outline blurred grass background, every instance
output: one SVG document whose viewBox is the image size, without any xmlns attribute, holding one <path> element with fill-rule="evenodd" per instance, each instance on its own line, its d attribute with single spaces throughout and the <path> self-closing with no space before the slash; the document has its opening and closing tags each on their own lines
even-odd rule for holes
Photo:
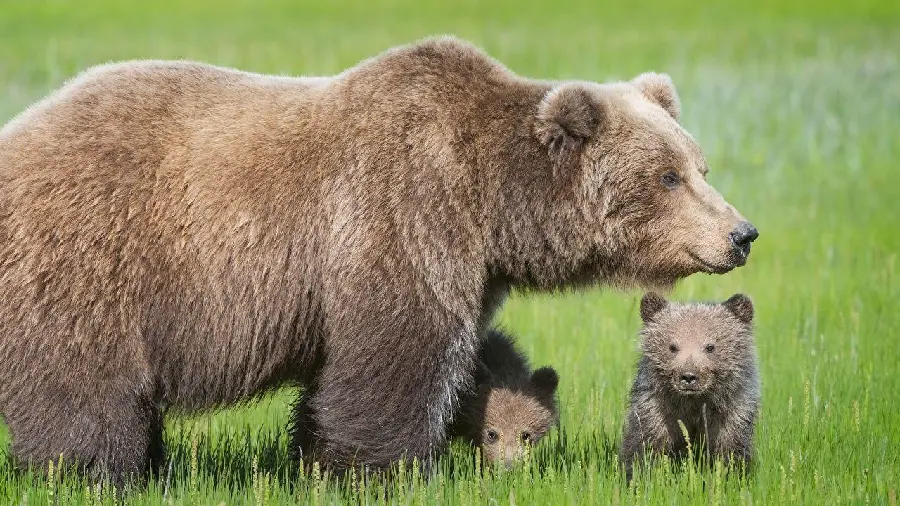
<svg viewBox="0 0 900 506">
<path fill-rule="evenodd" d="M 599 291 L 512 299 L 499 320 L 516 333 L 536 365 L 551 364 L 561 373 L 562 428 L 537 449 L 532 462 L 512 472 L 477 477 L 470 452 L 458 444 L 429 481 L 409 469 L 392 482 L 336 483 L 295 469 L 288 463 L 284 430 L 292 391 L 278 393 L 256 405 L 168 421 L 171 475 L 124 499 L 72 479 L 49 481 L 15 474 L 0 462 L 0 503 L 268 504 L 361 502 L 409 504 L 733 504 L 896 504 L 900 466 L 900 426 L 896 404 L 900 390 L 900 285 L 896 275 L 900 236 L 900 3 L 884 0 L 832 1 L 691 2 L 686 0 L 614 2 L 467 1 L 438 3 L 393 0 L 316 2 L 288 0 L 160 2 L 0 0 L 0 121 L 5 121 L 81 70 L 98 63 L 132 58 L 186 58 L 261 72 L 295 75 L 332 75 L 387 48 L 433 34 L 452 33 L 477 43 L 517 73 L 540 78 L 625 79 L 648 69 L 670 73 L 683 102 L 683 121 L 709 157 L 711 182 L 762 232 L 747 266 L 725 276 L 694 275 L 672 294 L 679 299 L 723 299 L 741 290 L 755 299 L 764 407 L 757 432 L 757 469 L 745 480 L 710 470 L 660 468 L 627 487 L 613 465 L 635 359 L 638 293 Z M 0 423 L 0 453 L 9 443 Z"/>
</svg>

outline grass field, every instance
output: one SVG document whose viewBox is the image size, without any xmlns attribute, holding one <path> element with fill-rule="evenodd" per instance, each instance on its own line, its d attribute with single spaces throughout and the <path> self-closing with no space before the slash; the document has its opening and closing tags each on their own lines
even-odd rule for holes
<svg viewBox="0 0 900 506">
<path fill-rule="evenodd" d="M 129 2 L 0 0 L 0 124 L 86 66 L 108 61 L 135 58 L 190 58 L 262 72 L 315 75 L 335 73 L 388 47 L 434 33 L 454 33 L 479 44 L 518 73 L 543 78 L 622 79 L 646 70 L 668 71 L 678 85 L 684 107 L 683 123 L 705 150 L 712 170 L 709 180 L 761 230 L 748 266 L 725 276 L 698 275 L 683 282 L 672 295 L 680 299 L 722 299 L 740 290 L 755 298 L 764 405 L 757 431 L 757 468 L 745 480 L 713 470 L 658 468 L 629 487 L 615 469 L 614 458 L 636 355 L 637 293 L 595 292 L 512 299 L 499 319 L 518 335 L 535 363 L 553 365 L 561 374 L 562 424 L 521 469 L 478 477 L 467 449 L 457 445 L 430 478 L 410 468 L 392 482 L 338 482 L 291 468 L 283 433 L 291 392 L 280 392 L 252 406 L 167 422 L 171 474 L 126 498 L 68 478 L 48 480 L 12 474 L 4 458 L 0 466 L 0 504 L 206 504 L 375 503 L 385 500 L 398 504 L 896 504 L 900 478 L 900 357 L 900 229 L 900 3 L 887 0 L 714 2 L 704 5 L 693 1 L 607 2 L 466 1 L 432 6 L 414 0 L 355 2 L 266 1 Z M 0 453 L 8 447 L 7 433 L 0 423 Z"/>
</svg>

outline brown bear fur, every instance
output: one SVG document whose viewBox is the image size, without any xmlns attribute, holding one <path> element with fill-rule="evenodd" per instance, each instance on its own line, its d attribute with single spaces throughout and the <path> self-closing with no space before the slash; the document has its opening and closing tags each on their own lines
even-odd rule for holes
<svg viewBox="0 0 900 506">
<path fill-rule="evenodd" d="M 532 372 L 526 357 L 516 348 L 513 337 L 497 328 L 490 330 L 481 345 L 474 389 L 461 396 L 459 411 L 455 416 L 450 432 L 451 436 L 460 437 L 481 448 L 482 454 L 488 462 L 501 463 L 509 467 L 522 458 L 527 446 L 535 444 L 558 423 L 558 407 L 555 395 L 558 383 L 558 375 L 552 367 L 543 367 Z"/>
<path fill-rule="evenodd" d="M 620 459 L 630 480 L 635 465 L 645 453 L 665 454 L 677 458 L 685 456 L 689 442 L 695 450 L 704 447 L 706 454 L 722 458 L 727 463 L 748 464 L 752 459 L 754 427 L 760 404 L 760 389 L 752 327 L 754 310 L 751 300 L 743 294 L 736 294 L 721 304 L 699 303 L 686 304 L 670 303 L 657 294 L 649 293 L 641 301 L 642 333 L 642 354 L 633 386 L 620 455 Z M 688 440 L 684 436 L 679 420 L 684 424 Z"/>
<path fill-rule="evenodd" d="M 733 232 L 745 220 L 703 179 L 708 168 L 700 149 L 667 108 L 676 92 L 665 78 L 606 84 L 583 82 L 551 83 L 517 76 L 475 47 L 453 38 L 439 37 L 392 49 L 329 79 L 272 77 L 182 61 L 136 61 L 89 69 L 0 129 L 0 334 L 0 410 L 11 432 L 13 456 L 40 467 L 59 456 L 115 478 L 143 477 L 159 457 L 161 417 L 165 410 L 196 411 L 234 404 L 290 382 L 310 386 L 310 415 L 323 457 L 338 469 L 355 462 L 381 468 L 404 456 L 428 460 L 443 447 L 460 390 L 472 381 L 478 338 L 510 288 L 554 289 L 579 285 L 668 286 L 695 272 L 723 273 L 746 262 L 750 240 L 735 241 Z"/>
</svg>

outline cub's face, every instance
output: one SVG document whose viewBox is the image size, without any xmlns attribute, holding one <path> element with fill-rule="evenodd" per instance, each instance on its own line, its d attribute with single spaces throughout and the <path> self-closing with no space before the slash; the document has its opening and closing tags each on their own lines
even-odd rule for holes
<svg viewBox="0 0 900 506">
<path fill-rule="evenodd" d="M 588 237 L 573 241 L 587 257 L 593 256 L 604 265 L 614 265 L 615 273 L 607 273 L 623 284 L 666 287 L 695 272 L 724 273 L 747 262 L 751 244 L 757 237 L 757 230 L 706 181 L 709 167 L 697 143 L 678 123 L 680 107 L 674 87 L 667 75 L 643 74 L 629 82 L 606 85 L 587 83 L 568 83 L 551 90 L 539 108 L 537 132 L 556 161 L 558 172 L 574 174 L 569 183 L 575 188 L 572 223 L 586 228 Z"/>
<path fill-rule="evenodd" d="M 658 377 L 676 393 L 685 396 L 704 395 L 742 371 L 747 365 L 753 363 L 752 321 L 753 317 L 753 308 L 751 300 L 740 293 L 719 304 L 671 304 L 658 295 L 651 293 L 644 296 L 641 302 L 641 316 L 644 322 L 642 333 L 642 348 Z"/>
<path fill-rule="evenodd" d="M 507 467 L 511 467 L 524 456 L 527 448 L 537 443 L 557 424 L 558 416 L 554 400 L 557 378 L 551 368 L 542 368 L 534 373 L 528 385 L 522 389 L 513 389 L 502 387 L 485 388 L 484 422 L 481 428 L 479 445 L 486 460 L 493 463 L 501 463 Z"/>
</svg>

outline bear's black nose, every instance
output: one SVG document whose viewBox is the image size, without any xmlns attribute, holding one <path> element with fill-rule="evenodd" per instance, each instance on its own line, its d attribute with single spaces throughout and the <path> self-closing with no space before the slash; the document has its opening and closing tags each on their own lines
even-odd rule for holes
<svg viewBox="0 0 900 506">
<path fill-rule="evenodd" d="M 734 249 L 738 251 L 742 256 L 746 257 L 750 251 L 751 243 L 758 238 L 759 235 L 758 230 L 750 223 L 745 221 L 738 224 L 736 228 L 729 234 Z"/>
<path fill-rule="evenodd" d="M 687 386 L 692 386 L 696 384 L 697 380 L 697 376 L 692 372 L 688 372 L 681 375 L 681 382 Z"/>
</svg>

